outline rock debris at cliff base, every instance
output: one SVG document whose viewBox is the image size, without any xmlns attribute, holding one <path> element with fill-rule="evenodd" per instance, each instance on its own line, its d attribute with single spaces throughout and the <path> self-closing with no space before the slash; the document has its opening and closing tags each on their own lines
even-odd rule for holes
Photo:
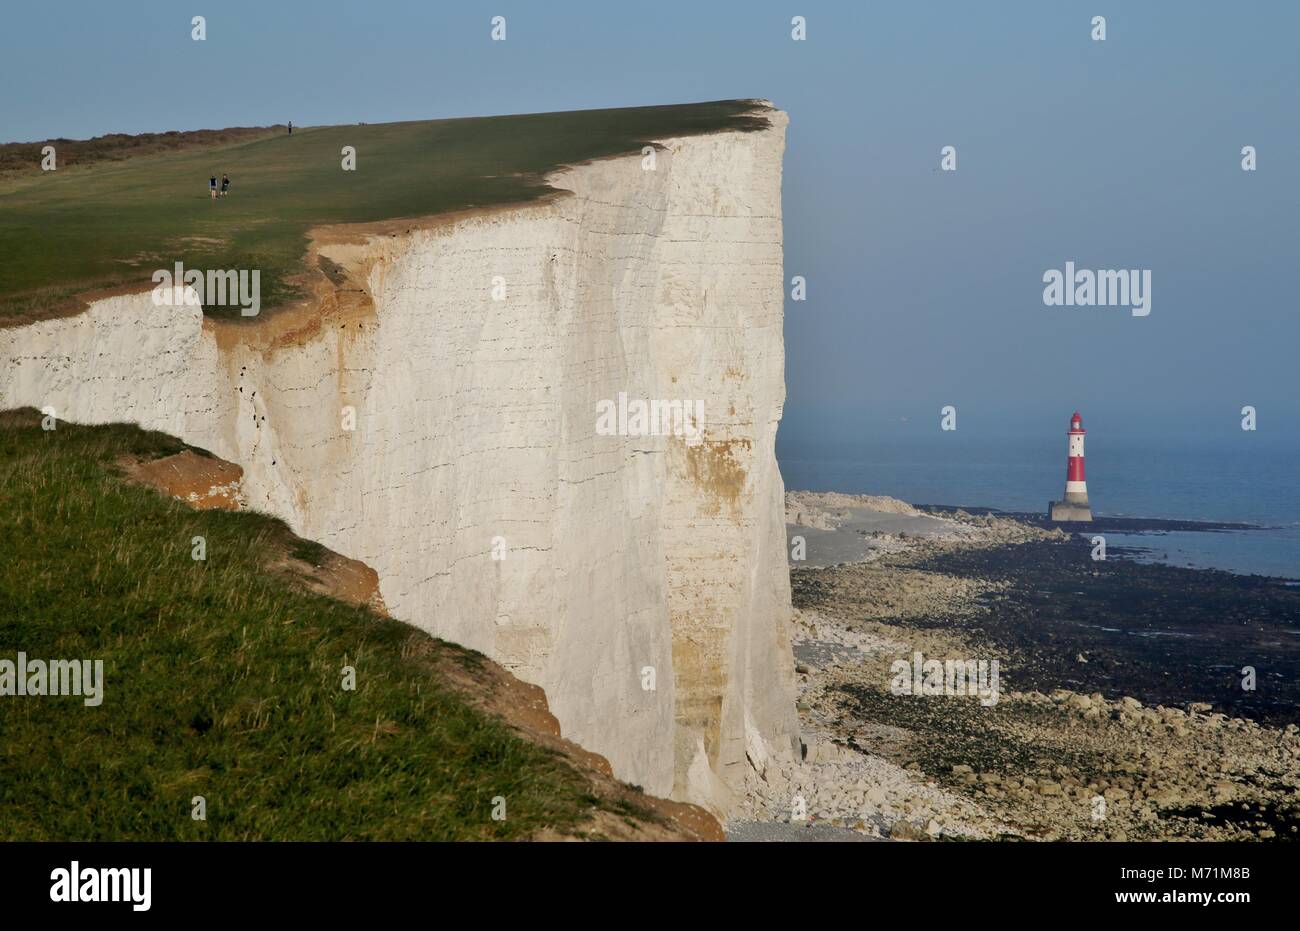
<svg viewBox="0 0 1300 931">
<path fill-rule="evenodd" d="M 744 818 L 785 823 L 795 830 L 815 825 L 902 839 L 980 837 L 1037 840 L 1294 840 L 1300 823 L 1300 734 L 1295 723 L 1268 724 L 1224 713 L 1209 701 L 1147 702 L 1111 688 L 1111 694 L 1041 685 L 1064 661 L 1031 635 L 1019 647 L 994 620 L 1026 588 L 1026 577 L 1046 586 L 1053 576 L 1030 556 L 1037 552 L 1046 565 L 1079 546 L 1067 536 L 1010 520 L 961 514 L 948 529 L 880 548 L 869 561 L 792 572 L 799 707 L 808 756 L 782 773 L 751 774 Z M 919 653 L 934 659 L 995 655 L 1001 658 L 1003 694 L 992 708 L 967 697 L 895 695 L 891 690 L 891 662 Z M 1271 599 L 1289 597 L 1265 583 L 1209 573 L 1199 576 L 1264 610 L 1294 610 Z M 822 526 L 850 523 L 862 502 L 826 501 L 833 514 L 818 513 L 815 497 L 798 496 L 791 510 Z M 1144 586 L 1185 585 L 1184 571 L 1126 564 L 1114 571 L 1133 574 Z M 1120 660 L 1094 647 L 1086 656 L 1066 640 L 1057 645 L 1074 667 L 1095 669 Z M 1157 663 L 1118 680 L 1128 686 L 1167 678 Z M 807 821 L 791 819 L 791 798 L 806 799 Z M 1015 618 L 1021 627 L 1035 623 L 1029 614 Z"/>
</svg>

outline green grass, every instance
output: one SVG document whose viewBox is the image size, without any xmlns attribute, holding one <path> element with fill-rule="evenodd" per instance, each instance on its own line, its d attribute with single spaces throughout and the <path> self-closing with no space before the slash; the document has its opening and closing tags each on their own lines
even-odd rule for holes
<svg viewBox="0 0 1300 931">
<path fill-rule="evenodd" d="M 81 168 L 108 161 L 116 161 L 198 147 L 237 143 L 286 131 L 284 124 L 264 127 L 233 127 L 220 130 L 176 131 L 130 135 L 124 134 L 110 134 L 83 140 L 61 138 L 25 143 L 0 143 L 0 176 L 11 174 L 35 174 L 44 160 L 46 146 L 55 148 L 57 169 Z"/>
<path fill-rule="evenodd" d="M 767 121 L 746 100 L 698 104 L 368 125 L 317 127 L 245 142 L 43 172 L 36 168 L 0 181 L 0 317 L 35 318 L 69 308 L 86 290 L 134 285 L 151 288 L 151 273 L 179 261 L 194 269 L 260 269 L 263 311 L 300 296 L 289 278 L 303 269 L 308 230 L 315 225 L 411 217 L 529 200 L 549 192 L 542 176 L 561 165 L 638 150 L 653 139 L 729 129 L 747 131 L 763 128 Z M 208 195 L 208 177 L 230 174 L 231 196 L 213 202 Z M 341 170 L 343 146 L 357 149 L 357 170 Z M 207 308 L 209 313 L 230 314 L 231 309 Z"/>
<path fill-rule="evenodd" d="M 284 552 L 287 529 L 277 520 L 251 512 L 195 511 L 150 489 L 125 483 L 112 464 L 124 454 L 154 458 L 186 448 L 170 437 L 123 425 L 84 427 L 64 422 L 45 433 L 34 410 L 0 414 L 0 658 L 103 659 L 106 685 L 102 705 L 87 708 L 78 696 L 0 696 L 0 838 L 36 840 L 145 840 L 504 839 L 525 837 L 546 826 L 565 831 L 601 802 L 562 757 L 522 739 L 441 684 L 426 650 L 473 668 L 474 654 L 345 604 L 295 589 L 264 567 Z M 205 796 L 208 821 L 191 820 L 191 798 Z M 191 559 L 191 538 L 206 537 L 207 561 Z M 343 665 L 356 667 L 357 690 L 341 689 Z M 492 798 L 506 797 L 508 819 L 491 820 Z"/>
</svg>

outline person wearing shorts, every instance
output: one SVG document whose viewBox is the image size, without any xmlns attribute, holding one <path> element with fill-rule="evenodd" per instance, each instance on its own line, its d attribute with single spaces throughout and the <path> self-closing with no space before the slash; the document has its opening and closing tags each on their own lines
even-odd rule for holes
<svg viewBox="0 0 1300 931">
<path fill-rule="evenodd" d="M 210 195 L 211 199 L 216 199 L 217 195 L 217 180 L 215 175 L 210 177 Z"/>
<path fill-rule="evenodd" d="M 223 173 L 221 181 L 220 194 L 223 197 L 227 195 L 230 183 L 227 175 Z"/>
</svg>

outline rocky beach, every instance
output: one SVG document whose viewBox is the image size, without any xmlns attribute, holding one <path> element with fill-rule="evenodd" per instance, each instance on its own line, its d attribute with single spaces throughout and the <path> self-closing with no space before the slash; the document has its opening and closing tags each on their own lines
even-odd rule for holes
<svg viewBox="0 0 1300 931">
<path fill-rule="evenodd" d="M 792 549 L 793 633 L 804 759 L 787 766 L 752 756 L 743 810 L 727 827 L 733 839 L 1296 840 L 1300 826 L 1300 737 L 1296 675 L 1300 668 L 1300 589 L 1284 580 L 1139 563 L 1116 551 L 1099 560 L 1090 536 L 1020 517 L 913 506 L 890 498 L 792 492 L 787 495 L 787 526 Z M 970 668 L 996 661 L 993 692 L 942 688 L 955 660 Z M 900 670 L 924 663 L 938 673 L 935 689 L 914 689 Z"/>
</svg>

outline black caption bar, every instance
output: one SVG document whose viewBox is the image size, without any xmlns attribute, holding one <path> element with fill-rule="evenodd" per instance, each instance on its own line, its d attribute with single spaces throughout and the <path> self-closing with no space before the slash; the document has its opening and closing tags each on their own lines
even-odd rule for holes
<svg viewBox="0 0 1300 931">
<path fill-rule="evenodd" d="M 455 898 L 495 910 L 534 907 L 540 913 L 563 900 L 583 908 L 622 893 L 648 903 L 660 895 L 713 898 L 721 894 L 711 877 L 730 875 L 750 888 L 783 885 L 797 901 L 810 882 L 822 887 L 816 898 L 829 902 L 922 887 L 949 905 L 965 895 L 986 905 L 1054 904 L 1084 913 L 1117 910 L 1201 910 L 1226 917 L 1252 905 L 1278 906 L 1289 899 L 1283 888 L 1293 870 L 1293 845 L 1185 844 L 879 843 L 871 844 L 561 845 L 341 844 L 33 844 L 0 844 L 0 885 L 7 914 L 113 915 L 128 921 L 183 917 L 224 918 L 290 910 L 297 916 L 336 919 L 354 914 L 374 918 L 375 911 Z"/>
</svg>

